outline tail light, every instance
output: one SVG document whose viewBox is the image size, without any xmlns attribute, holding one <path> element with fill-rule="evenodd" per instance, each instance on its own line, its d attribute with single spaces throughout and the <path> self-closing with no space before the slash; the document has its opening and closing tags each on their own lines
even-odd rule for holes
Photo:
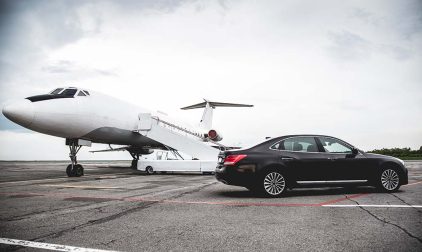
<svg viewBox="0 0 422 252">
<path fill-rule="evenodd" d="M 234 165 L 238 162 L 248 156 L 244 154 L 239 154 L 241 155 L 229 155 L 225 158 L 224 163 L 224 165 Z"/>
</svg>

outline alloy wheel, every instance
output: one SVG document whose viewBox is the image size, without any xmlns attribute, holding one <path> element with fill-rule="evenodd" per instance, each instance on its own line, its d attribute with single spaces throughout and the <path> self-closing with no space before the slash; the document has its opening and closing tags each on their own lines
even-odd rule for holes
<svg viewBox="0 0 422 252">
<path fill-rule="evenodd" d="M 286 183 L 284 178 L 281 173 L 275 172 L 270 172 L 265 176 L 264 181 L 264 188 L 267 193 L 273 196 L 276 196 L 281 194 L 285 189 Z"/>
<path fill-rule="evenodd" d="M 392 169 L 387 169 L 383 171 L 381 175 L 381 183 L 384 188 L 389 191 L 392 191 L 396 189 L 399 185 L 399 177 L 396 171 Z"/>
</svg>

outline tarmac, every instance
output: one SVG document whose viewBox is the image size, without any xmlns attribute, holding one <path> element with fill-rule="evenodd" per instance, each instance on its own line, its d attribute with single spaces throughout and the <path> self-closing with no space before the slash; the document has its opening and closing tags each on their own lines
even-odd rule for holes
<svg viewBox="0 0 422 252">
<path fill-rule="evenodd" d="M 188 174 L 163 174 L 147 175 L 129 168 L 131 161 L 115 161 L 81 162 L 85 168 L 85 176 L 78 178 L 68 178 L 64 172 L 68 161 L 36 162 L 11 162 L 1 161 L 0 169 L 0 251 L 43 251 L 47 249 L 66 251 L 90 251 L 99 250 L 132 251 L 259 251 L 265 250 L 292 251 L 422 251 L 422 161 L 408 161 L 405 166 L 409 169 L 409 185 L 404 186 L 396 193 L 379 193 L 372 187 L 297 189 L 290 190 L 283 198 L 264 198 L 254 195 L 245 188 L 223 185 L 210 175 Z"/>
</svg>

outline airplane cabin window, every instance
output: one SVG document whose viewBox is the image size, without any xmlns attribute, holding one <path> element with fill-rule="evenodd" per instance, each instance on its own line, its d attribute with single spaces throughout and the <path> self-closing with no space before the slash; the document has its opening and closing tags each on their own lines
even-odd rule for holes
<svg viewBox="0 0 422 252">
<path fill-rule="evenodd" d="M 55 95 L 60 93 L 63 89 L 64 88 L 58 88 L 49 93 L 50 94 Z"/>
<path fill-rule="evenodd" d="M 78 89 L 68 89 L 64 90 L 61 94 L 63 96 L 68 97 L 72 97 L 76 94 L 77 90 Z"/>
<path fill-rule="evenodd" d="M 78 96 L 86 96 L 84 92 L 80 91 L 79 90 Z"/>
</svg>

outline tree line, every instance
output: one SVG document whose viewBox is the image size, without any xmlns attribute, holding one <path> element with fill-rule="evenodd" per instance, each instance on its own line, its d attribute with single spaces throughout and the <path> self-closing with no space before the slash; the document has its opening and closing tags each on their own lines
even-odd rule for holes
<svg viewBox="0 0 422 252">
<path fill-rule="evenodd" d="M 422 159 L 422 146 L 417 150 L 412 150 L 409 148 L 390 148 L 376 149 L 368 152 L 372 153 L 386 155 L 404 159 Z"/>
</svg>

